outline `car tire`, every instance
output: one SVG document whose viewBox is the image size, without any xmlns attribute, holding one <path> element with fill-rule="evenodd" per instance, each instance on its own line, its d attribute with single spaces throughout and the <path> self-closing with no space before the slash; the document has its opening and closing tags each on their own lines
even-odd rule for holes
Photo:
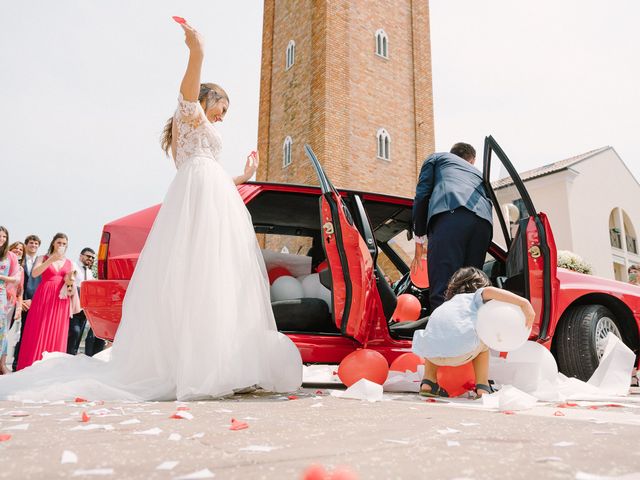
<svg viewBox="0 0 640 480">
<path fill-rule="evenodd" d="M 554 336 L 555 350 L 559 371 L 570 377 L 575 377 L 584 381 L 588 381 L 598 365 L 604 350 L 604 340 L 609 331 L 622 339 L 622 328 L 611 311 L 603 305 L 578 305 L 569 308 L 564 314 Z"/>
</svg>

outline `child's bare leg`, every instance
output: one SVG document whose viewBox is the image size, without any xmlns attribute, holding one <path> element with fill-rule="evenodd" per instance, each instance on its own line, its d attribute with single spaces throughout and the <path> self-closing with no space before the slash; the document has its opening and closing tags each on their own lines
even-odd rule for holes
<svg viewBox="0 0 640 480">
<path fill-rule="evenodd" d="M 423 379 L 429 380 L 435 383 L 437 382 L 437 371 L 438 367 L 426 358 L 425 359 L 425 368 L 424 375 Z M 422 391 L 430 392 L 433 389 L 428 385 L 422 385 L 421 388 Z"/>
<path fill-rule="evenodd" d="M 476 385 L 481 384 L 488 385 L 489 354 L 489 349 L 477 355 L 472 361 L 475 373 L 475 377 Z M 478 390 L 477 395 L 481 396 L 486 392 L 482 390 Z"/>
</svg>

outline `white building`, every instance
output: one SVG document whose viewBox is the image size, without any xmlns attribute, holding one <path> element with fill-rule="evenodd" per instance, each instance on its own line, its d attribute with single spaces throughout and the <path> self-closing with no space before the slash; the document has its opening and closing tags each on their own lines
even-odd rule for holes
<svg viewBox="0 0 640 480">
<path fill-rule="evenodd" d="M 640 185 L 623 161 L 612 147 L 608 146 L 525 172 L 519 173 L 537 210 L 546 213 L 551 224 L 558 250 L 569 250 L 583 257 L 592 267 L 594 275 L 624 281 L 628 280 L 627 269 L 630 264 L 640 264 L 640 259 L 637 233 L 640 226 Z M 500 204 L 512 203 L 521 209 L 512 184 L 505 180 L 494 182 Z M 503 238 L 496 221 L 494 239 Z"/>
</svg>

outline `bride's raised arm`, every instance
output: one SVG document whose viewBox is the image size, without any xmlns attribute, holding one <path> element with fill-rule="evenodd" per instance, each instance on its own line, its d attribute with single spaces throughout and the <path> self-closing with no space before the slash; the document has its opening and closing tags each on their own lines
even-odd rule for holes
<svg viewBox="0 0 640 480">
<path fill-rule="evenodd" d="M 191 26 L 185 22 L 180 24 L 185 33 L 185 42 L 190 52 L 187 68 L 180 87 L 180 91 L 184 100 L 197 103 L 200 90 L 200 84 L 201 72 L 204 54 L 204 42 L 202 36 Z"/>
</svg>

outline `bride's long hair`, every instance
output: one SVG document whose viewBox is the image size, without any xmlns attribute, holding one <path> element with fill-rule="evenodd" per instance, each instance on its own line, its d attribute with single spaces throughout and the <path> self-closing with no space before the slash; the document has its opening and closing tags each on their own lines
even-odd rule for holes
<svg viewBox="0 0 640 480">
<path fill-rule="evenodd" d="M 198 102 L 202 103 L 203 99 L 205 101 L 204 110 L 206 110 L 224 98 L 229 104 L 229 97 L 223 88 L 216 84 L 212 83 L 204 83 L 200 85 L 200 90 L 198 98 Z M 168 157 L 172 143 L 172 138 L 173 116 L 167 120 L 160 138 L 161 147 Z"/>
</svg>

